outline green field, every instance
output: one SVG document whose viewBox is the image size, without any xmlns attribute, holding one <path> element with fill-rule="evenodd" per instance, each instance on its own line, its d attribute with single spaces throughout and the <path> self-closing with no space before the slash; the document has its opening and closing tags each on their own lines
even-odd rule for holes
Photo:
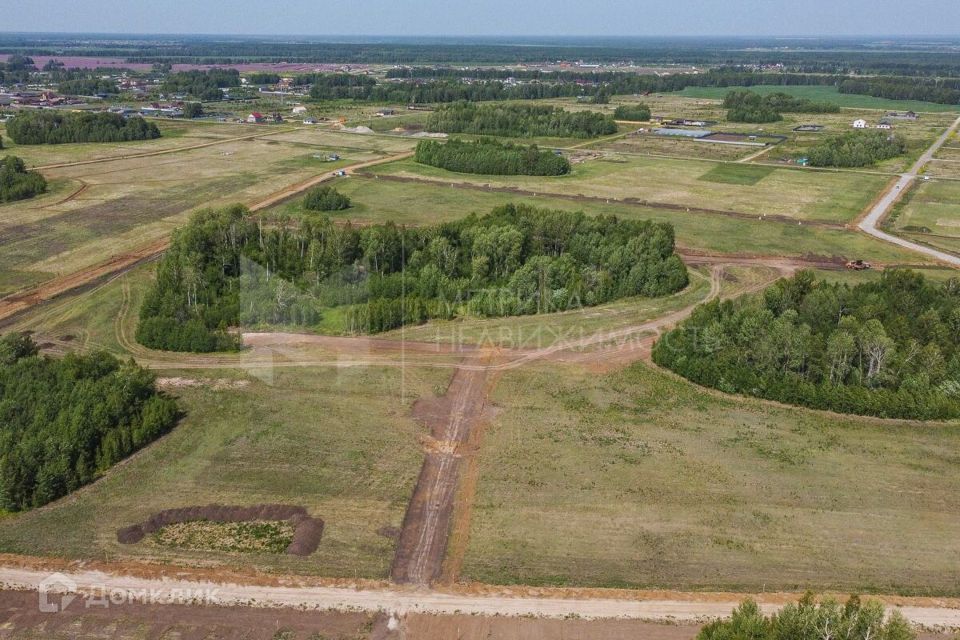
<svg viewBox="0 0 960 640">
<path fill-rule="evenodd" d="M 688 87 L 674 94 L 683 97 L 716 99 L 722 100 L 729 91 L 743 89 L 762 94 L 784 93 L 817 101 L 834 103 L 844 108 L 896 110 L 902 111 L 911 110 L 919 112 L 935 112 L 960 111 L 960 107 L 920 101 L 904 100 L 893 100 L 857 94 L 842 94 L 834 86 L 790 86 L 758 85 L 747 87 Z"/>
<path fill-rule="evenodd" d="M 960 251 L 960 182 L 942 180 L 918 181 L 914 186 L 895 207 L 888 222 L 897 232 L 914 240 L 949 251 L 956 252 Z"/>
<path fill-rule="evenodd" d="M 498 584 L 531 584 L 726 590 L 838 590 L 959 594 L 954 568 L 960 560 L 960 539 L 951 534 L 960 523 L 958 456 L 960 425 L 920 425 L 849 418 L 718 395 L 641 364 L 603 377 L 589 371 L 544 364 L 506 373 L 492 398 L 501 411 L 486 433 L 481 455 L 479 483 L 464 573 L 466 579 Z"/>
<path fill-rule="evenodd" d="M 429 224 L 456 219 L 473 212 L 484 213 L 497 206 L 511 202 L 524 202 L 547 208 L 582 211 L 590 215 L 611 214 L 626 218 L 659 220 L 673 223 L 678 241 L 681 246 L 716 252 L 795 256 L 808 255 L 854 257 L 885 263 L 924 263 L 923 257 L 913 253 L 849 230 L 767 220 L 734 218 L 725 216 L 622 204 L 607 204 L 601 201 L 581 202 L 542 195 L 520 196 L 508 193 L 457 189 L 441 182 L 397 182 L 380 179 L 355 177 L 334 182 L 337 189 L 351 198 L 354 206 L 337 214 L 334 218 L 365 223 L 395 221 L 410 224 Z M 270 215 L 302 216 L 298 200 L 271 210 Z"/>
<path fill-rule="evenodd" d="M 614 199 L 630 198 L 642 201 L 687 207 L 737 212 L 753 215 L 780 215 L 802 220 L 846 222 L 858 215 L 880 190 L 887 180 L 884 176 L 846 172 L 823 172 L 779 167 L 752 185 L 701 180 L 718 166 L 717 162 L 666 158 L 653 158 L 612 154 L 575 164 L 571 173 L 563 177 L 481 176 L 455 173 L 405 160 L 378 166 L 373 169 L 373 173 L 431 180 L 440 183 L 460 182 L 499 187 L 510 187 L 543 194 L 581 195 Z"/>
</svg>

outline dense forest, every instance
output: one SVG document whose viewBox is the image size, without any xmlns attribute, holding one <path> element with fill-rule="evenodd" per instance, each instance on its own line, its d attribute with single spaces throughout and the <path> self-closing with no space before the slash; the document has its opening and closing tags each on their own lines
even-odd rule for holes
<svg viewBox="0 0 960 640">
<path fill-rule="evenodd" d="M 808 150 L 809 165 L 817 167 L 842 167 L 847 168 L 868 166 L 880 161 L 892 158 L 904 153 L 906 149 L 905 140 L 887 131 L 879 130 L 852 131 L 826 139 Z"/>
<path fill-rule="evenodd" d="M 437 132 L 516 137 L 565 137 L 586 138 L 612 134 L 618 130 L 612 117 L 589 111 L 571 112 L 555 107 L 536 105 L 477 105 L 465 102 L 460 102 L 439 109 L 431 113 L 427 121 L 427 130 Z"/>
<path fill-rule="evenodd" d="M 47 183 L 44 177 L 38 171 L 28 171 L 22 159 L 14 156 L 6 156 L 0 163 L 0 203 L 15 201 L 33 197 L 46 191 Z"/>
<path fill-rule="evenodd" d="M 63 496 L 92 481 L 113 465 L 171 429 L 179 416 L 175 402 L 155 391 L 153 374 L 131 363 L 122 363 L 105 351 L 85 355 L 70 354 L 61 359 L 37 356 L 37 347 L 27 335 L 9 334 L 0 339 L 0 509 L 16 511 L 37 507 Z"/>
<path fill-rule="evenodd" d="M 422 140 L 417 145 L 414 158 L 416 162 L 456 172 L 495 175 L 516 175 L 557 176 L 569 173 L 571 168 L 568 160 L 562 156 L 546 150 L 540 150 L 536 145 L 526 146 L 486 139 L 470 142 L 454 139 L 445 143 L 429 140 Z"/>
<path fill-rule="evenodd" d="M 834 113 L 839 112 L 840 108 L 837 104 L 817 102 L 804 98 L 791 96 L 780 92 L 764 95 L 748 90 L 734 90 L 727 93 L 723 102 L 723 107 L 728 109 L 727 118 L 730 122 L 751 123 L 768 123 L 782 120 L 782 113 Z"/>
<path fill-rule="evenodd" d="M 676 329 L 665 335 L 654 348 L 654 361 L 695 382 L 731 393 L 740 393 L 818 409 L 891 418 L 943 419 L 960 417 L 960 280 L 952 279 L 940 284 L 927 281 L 921 274 L 907 270 L 887 270 L 878 281 L 852 286 L 817 280 L 811 272 L 802 272 L 791 279 L 779 281 L 760 295 L 702 305 Z"/>
<path fill-rule="evenodd" d="M 240 74 L 236 69 L 212 69 L 205 71 L 194 70 L 171 73 L 165 77 L 160 89 L 164 94 L 183 95 L 188 95 L 202 101 L 217 101 L 223 99 L 223 93 L 220 89 L 241 87 Z"/>
<path fill-rule="evenodd" d="M 234 350 L 239 344 L 226 328 L 236 326 L 277 325 L 314 326 L 334 307 L 345 319 L 343 331 L 373 333 L 434 318 L 453 318 L 460 314 L 495 316 L 544 313 L 599 304 L 627 296 L 661 296 L 680 290 L 687 284 L 687 270 L 675 252 L 672 225 L 541 209 L 520 205 L 505 205 L 482 217 L 475 214 L 457 221 L 434 226 L 407 228 L 390 223 L 359 228 L 334 224 L 329 218 L 305 219 L 299 227 L 265 228 L 241 206 L 197 212 L 188 225 L 176 231 L 171 246 L 157 266 L 157 277 L 141 308 L 137 339 L 149 347 L 182 351 Z"/>
<path fill-rule="evenodd" d="M 138 116 L 127 118 L 112 113 L 66 112 L 47 110 L 21 111 L 6 126 L 7 132 L 16 143 L 25 145 L 94 142 L 117 142 L 152 139 L 160 137 L 160 132 L 156 124 L 149 122 Z"/>
<path fill-rule="evenodd" d="M 350 208 L 351 204 L 350 198 L 342 194 L 333 187 L 326 185 L 321 185 L 308 190 L 303 199 L 303 207 L 308 210 L 313 211 L 340 211 Z"/>
<path fill-rule="evenodd" d="M 616 108 L 614 112 L 614 119 L 621 120 L 641 122 L 649 121 L 651 117 L 651 110 L 647 105 L 641 104 L 636 104 L 632 105 L 621 105 Z"/>
<path fill-rule="evenodd" d="M 842 606 L 838 601 L 828 598 L 818 604 L 813 594 L 807 593 L 795 604 L 787 604 L 778 612 L 765 617 L 756 603 L 750 600 L 744 602 L 734 611 L 731 618 L 712 621 L 704 626 L 698 634 L 696 640 L 824 640 L 828 638 L 847 640 L 916 640 L 916 633 L 899 611 L 893 610 L 886 616 L 883 604 L 876 600 L 863 601 L 857 596 L 852 596 Z"/>
</svg>

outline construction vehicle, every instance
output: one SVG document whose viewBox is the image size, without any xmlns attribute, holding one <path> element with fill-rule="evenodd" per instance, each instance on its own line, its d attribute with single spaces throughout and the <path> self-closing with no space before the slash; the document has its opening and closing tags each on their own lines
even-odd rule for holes
<svg viewBox="0 0 960 640">
<path fill-rule="evenodd" d="M 859 271 L 872 269 L 871 263 L 858 259 L 847 262 L 845 266 L 849 270 Z"/>
</svg>

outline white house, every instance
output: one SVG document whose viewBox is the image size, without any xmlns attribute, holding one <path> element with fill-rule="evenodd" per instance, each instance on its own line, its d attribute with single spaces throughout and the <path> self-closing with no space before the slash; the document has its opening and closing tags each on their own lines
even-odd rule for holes
<svg viewBox="0 0 960 640">
<path fill-rule="evenodd" d="M 868 123 L 863 119 L 858 119 L 853 122 L 853 128 L 858 129 L 864 129 L 868 128 Z"/>
<path fill-rule="evenodd" d="M 893 128 L 891 123 L 889 121 L 885 120 L 881 120 L 877 126 L 876 128 L 879 129 L 889 130 Z"/>
</svg>

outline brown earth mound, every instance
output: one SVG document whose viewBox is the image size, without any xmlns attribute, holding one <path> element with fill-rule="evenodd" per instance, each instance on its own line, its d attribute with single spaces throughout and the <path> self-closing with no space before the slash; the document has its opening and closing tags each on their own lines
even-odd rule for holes
<svg viewBox="0 0 960 640">
<path fill-rule="evenodd" d="M 305 508 L 299 506 L 272 504 L 265 504 L 245 507 L 217 505 L 194 506 L 164 510 L 151 515 L 145 522 L 118 529 L 116 538 L 120 544 L 133 544 L 141 541 L 147 534 L 155 532 L 168 525 L 197 521 L 205 521 L 221 523 L 252 521 L 290 521 L 295 527 L 293 540 L 286 550 L 287 554 L 302 556 L 310 555 L 316 550 L 322 537 L 324 526 L 323 520 L 309 516 Z"/>
</svg>

